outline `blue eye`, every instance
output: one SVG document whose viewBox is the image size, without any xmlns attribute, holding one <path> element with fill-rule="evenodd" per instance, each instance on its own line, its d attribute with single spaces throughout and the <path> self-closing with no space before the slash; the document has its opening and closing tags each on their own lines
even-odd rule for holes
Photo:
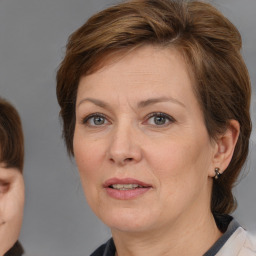
<svg viewBox="0 0 256 256">
<path fill-rule="evenodd" d="M 83 119 L 83 124 L 87 124 L 89 126 L 101 126 L 107 124 L 108 122 L 105 116 L 101 114 L 93 114 L 91 115 L 90 115 Z"/>
<path fill-rule="evenodd" d="M 173 118 L 170 116 L 164 113 L 160 113 L 160 112 L 158 113 L 152 113 L 150 114 L 148 119 L 147 120 L 148 124 L 153 125 L 160 126 L 164 126 L 169 124 L 170 123 L 175 122 L 174 118 Z"/>
<path fill-rule="evenodd" d="M 93 119 L 90 121 L 92 121 L 94 125 L 103 125 L 105 122 L 105 118 L 100 116 L 96 116 L 90 119 Z"/>
</svg>

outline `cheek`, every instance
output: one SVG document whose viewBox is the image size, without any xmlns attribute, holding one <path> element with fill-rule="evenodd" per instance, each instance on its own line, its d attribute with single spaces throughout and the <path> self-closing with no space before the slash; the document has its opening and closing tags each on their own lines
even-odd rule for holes
<svg viewBox="0 0 256 256">
<path fill-rule="evenodd" d="M 21 223 L 23 215 L 24 204 L 25 198 L 24 184 L 23 180 L 20 180 L 19 182 L 20 184 L 16 187 L 14 191 L 10 191 L 13 193 L 8 193 L 4 199 L 3 204 L 3 214 L 8 222 L 11 223 L 16 223 L 18 226 L 20 222 Z"/>
<path fill-rule="evenodd" d="M 24 200 L 24 184 L 22 179 L 19 185 L 12 190 L 6 194 L 1 197 L 0 202 L 0 221 L 4 222 L 4 224 L 0 226 L 0 240 L 5 250 L 9 249 L 14 243 L 18 239 L 22 223 L 23 216 Z"/>
<path fill-rule="evenodd" d="M 88 175 L 93 175 L 98 169 L 101 164 L 102 160 L 104 157 L 104 153 L 102 149 L 102 145 L 101 145 L 95 141 L 92 141 L 83 139 L 79 139 L 79 137 L 74 137 L 74 154 L 77 165 L 79 171 L 81 176 Z"/>
<path fill-rule="evenodd" d="M 103 149 L 103 145 L 96 141 L 92 141 L 89 139 L 85 139 L 78 135 L 80 134 L 75 134 L 74 139 L 74 154 L 81 181 L 85 195 L 89 204 L 94 201 L 97 195 L 97 188 L 101 185 L 102 173 L 101 174 L 103 160 L 105 156 Z"/>
<path fill-rule="evenodd" d="M 154 159 L 157 165 L 162 167 L 164 171 L 164 169 L 172 169 L 171 175 L 181 175 L 184 173 L 189 175 L 192 171 L 197 173 L 201 170 L 207 173 L 207 169 L 211 163 L 213 149 L 208 137 L 207 133 L 203 130 L 202 132 L 193 132 L 189 137 L 190 133 L 178 134 L 175 136 L 167 138 L 159 143 L 152 146 L 151 149 L 151 154 L 153 157 L 149 158 L 149 161 Z"/>
<path fill-rule="evenodd" d="M 199 187 L 206 186 L 208 179 L 208 171 L 211 166 L 211 161 L 212 149 L 207 137 L 202 136 L 201 140 L 195 141 L 197 140 L 183 137 L 183 139 L 176 140 L 172 139 L 161 142 L 161 147 L 158 145 L 153 145 L 145 147 L 145 151 L 147 152 L 147 161 L 158 180 L 161 188 L 169 192 L 163 194 L 174 195 L 184 191 L 190 191 L 199 189 Z"/>
<path fill-rule="evenodd" d="M 165 175 L 171 177 L 179 176 L 183 174 L 189 174 L 189 170 L 193 169 L 194 166 L 198 164 L 199 161 L 204 161 L 203 152 L 199 147 L 195 146 L 192 147 L 190 141 L 177 141 L 171 140 L 169 141 L 167 140 L 159 145 L 154 144 L 150 146 L 149 145 L 145 147 L 145 151 L 147 156 L 147 163 L 148 161 L 152 167 L 153 165 L 153 170 L 157 169 L 161 175 Z"/>
</svg>

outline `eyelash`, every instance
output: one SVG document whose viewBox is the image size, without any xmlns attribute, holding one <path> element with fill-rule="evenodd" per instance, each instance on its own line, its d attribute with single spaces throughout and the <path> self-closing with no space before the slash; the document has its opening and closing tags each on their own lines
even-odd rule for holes
<svg viewBox="0 0 256 256">
<path fill-rule="evenodd" d="M 92 114 L 91 114 L 82 119 L 82 123 L 88 126 L 94 126 L 92 127 L 98 126 L 100 127 L 105 124 L 106 121 L 109 122 L 107 117 L 104 114 L 100 113 L 94 113 Z M 172 117 L 169 115 L 162 112 L 152 112 L 154 113 L 150 113 L 146 118 L 147 123 L 152 117 L 157 118 L 157 117 L 164 118 L 168 121 L 167 125 L 166 123 L 157 125 L 158 124 L 150 124 L 153 126 L 157 126 L 161 127 L 169 125 L 168 124 L 176 122 L 176 120 Z M 99 125 L 95 124 L 93 125 L 89 124 L 89 121 L 94 118 L 98 118 L 96 117 L 103 118 L 104 123 Z"/>
<path fill-rule="evenodd" d="M 108 121 L 107 117 L 103 114 L 101 113 L 95 113 L 91 114 L 82 119 L 82 123 L 89 126 L 93 126 L 88 123 L 90 120 L 90 119 L 98 117 L 102 118 Z M 96 126 L 98 125 L 93 125 Z"/>
<path fill-rule="evenodd" d="M 4 181 L 0 181 L 0 195 L 1 193 L 5 193 L 9 190 L 10 184 L 10 183 Z"/>
<path fill-rule="evenodd" d="M 162 112 L 154 112 L 152 113 L 151 113 L 148 115 L 146 120 L 148 121 L 150 118 L 154 117 L 154 118 L 158 117 L 165 118 L 169 121 L 166 125 L 166 123 L 160 125 L 156 125 L 156 124 L 153 126 L 161 126 L 159 127 L 167 126 L 168 124 L 176 122 L 176 120 L 171 116 Z"/>
</svg>

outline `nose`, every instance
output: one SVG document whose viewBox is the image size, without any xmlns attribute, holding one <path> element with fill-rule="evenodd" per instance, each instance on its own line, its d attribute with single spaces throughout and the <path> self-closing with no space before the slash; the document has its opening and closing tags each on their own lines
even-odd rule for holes
<svg viewBox="0 0 256 256">
<path fill-rule="evenodd" d="M 120 125 L 114 128 L 112 133 L 111 135 L 108 153 L 109 160 L 113 163 L 122 166 L 129 164 L 137 163 L 142 159 L 142 155 L 141 144 L 140 146 L 138 135 L 139 131 L 137 131 L 135 127 L 133 127 L 129 124 L 125 124 L 127 125 Z"/>
</svg>

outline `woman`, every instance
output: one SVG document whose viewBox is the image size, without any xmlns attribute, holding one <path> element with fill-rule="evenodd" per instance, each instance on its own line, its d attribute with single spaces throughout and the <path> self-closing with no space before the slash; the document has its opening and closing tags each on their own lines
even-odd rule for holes
<svg viewBox="0 0 256 256">
<path fill-rule="evenodd" d="M 57 96 L 63 121 L 63 133 L 69 154 L 75 157 L 87 201 L 94 212 L 111 230 L 113 238 L 96 250 L 92 255 L 119 255 L 256 255 L 256 249 L 246 231 L 229 215 L 237 207 L 232 192 L 232 188 L 247 157 L 251 125 L 249 110 L 250 104 L 250 83 L 248 73 L 240 52 L 241 46 L 241 37 L 236 28 L 222 14 L 209 4 L 197 1 L 149 0 L 134 0 L 111 7 L 93 16 L 69 38 L 66 55 L 57 73 Z"/>
<path fill-rule="evenodd" d="M 23 248 L 17 240 L 20 232 L 22 222 L 24 202 L 24 183 L 22 174 L 24 158 L 24 145 L 22 128 L 20 118 L 15 108 L 5 100 L 0 98 L 0 255 L 9 256 L 21 256 L 23 253 Z"/>
</svg>

